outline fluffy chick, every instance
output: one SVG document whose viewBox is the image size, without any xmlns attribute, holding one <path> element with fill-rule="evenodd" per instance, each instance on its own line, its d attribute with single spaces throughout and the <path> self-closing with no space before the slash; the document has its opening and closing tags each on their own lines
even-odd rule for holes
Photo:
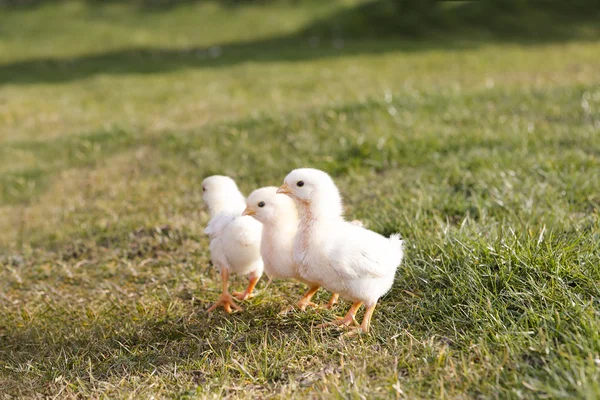
<svg viewBox="0 0 600 400">
<path fill-rule="evenodd" d="M 272 279 L 293 279 L 298 280 L 308 285 L 309 290 L 297 303 L 297 307 L 304 311 L 307 306 L 317 306 L 310 300 L 320 287 L 318 283 L 304 279 L 298 272 L 298 267 L 293 258 L 294 238 L 298 229 L 298 214 L 293 200 L 285 196 L 277 195 L 277 187 L 265 187 L 256 190 L 249 195 L 246 202 L 247 207 L 242 215 L 251 216 L 263 224 L 262 238 L 260 248 L 266 274 Z M 331 308 L 337 301 L 338 295 L 334 293 L 326 307 Z"/>
<path fill-rule="evenodd" d="M 211 219 L 205 230 L 211 239 L 210 245 L 211 261 L 221 273 L 223 289 L 218 302 L 209 308 L 207 312 L 211 312 L 219 306 L 223 306 L 228 313 L 232 311 L 232 307 L 237 310 L 241 310 L 240 306 L 235 303 L 228 290 L 228 281 L 231 273 L 249 276 L 250 280 L 246 291 L 233 293 L 239 301 L 250 297 L 255 286 L 262 274 L 264 267 L 260 252 L 260 242 L 263 226 L 252 218 L 241 215 L 245 207 L 245 198 L 239 190 L 234 180 L 228 177 L 215 175 L 207 178 L 202 182 L 203 198 L 208 207 Z"/>
<path fill-rule="evenodd" d="M 346 316 L 333 323 L 337 325 L 350 326 L 355 320 L 355 314 L 363 303 L 366 307 L 365 315 L 359 329 L 365 332 L 369 331 L 371 318 L 379 298 L 389 291 L 393 283 L 396 270 L 403 259 L 403 243 L 399 235 L 395 234 L 388 238 L 344 220 L 341 196 L 334 182 L 327 173 L 315 169 L 303 168 L 290 172 L 277 192 L 289 195 L 296 203 L 300 216 L 300 223 L 294 246 L 294 260 L 299 264 L 299 273 L 304 279 L 317 282 L 329 291 L 340 294 L 342 298 L 352 301 L 353 304 Z"/>
</svg>

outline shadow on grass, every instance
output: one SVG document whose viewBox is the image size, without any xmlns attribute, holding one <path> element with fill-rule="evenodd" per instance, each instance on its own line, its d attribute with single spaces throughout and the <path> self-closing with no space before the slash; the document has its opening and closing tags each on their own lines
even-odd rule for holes
<svg viewBox="0 0 600 400">
<path fill-rule="evenodd" d="M 530 45 L 573 40 L 595 40 L 600 38 L 600 30 L 596 22 L 600 12 L 600 0 L 578 0 L 568 5 L 549 3 L 528 3 L 521 0 L 451 2 L 403 0 L 383 0 L 372 2 L 339 12 L 325 20 L 319 21 L 291 35 L 248 42 L 220 44 L 208 47 L 166 48 L 132 48 L 70 58 L 41 58 L 0 65 L 0 84 L 19 84 L 63 82 L 86 78 L 97 75 L 144 74 L 167 72 L 185 68 L 212 68 L 227 67 L 248 62 L 266 63 L 273 62 L 291 62 L 366 54 L 376 54 L 390 52 L 414 52 L 435 49 L 463 49 L 476 47 L 488 42 L 515 43 Z"/>
<path fill-rule="evenodd" d="M 45 317 L 49 324 L 29 326 L 18 328 L 14 325 L 0 326 L 0 355 L 6 376 L 15 375 L 15 380 L 0 380 L 0 387 L 7 393 L 26 397 L 34 393 L 51 393 L 57 377 L 72 382 L 82 382 L 86 384 L 148 374 L 156 370 L 169 371 L 180 369 L 180 373 L 191 375 L 191 380 L 203 383 L 206 372 L 219 366 L 222 373 L 236 377 L 241 377 L 238 367 L 223 362 L 246 354 L 248 347 L 263 346 L 267 333 L 280 348 L 290 341 L 309 341 L 309 332 L 299 327 L 300 321 L 294 316 L 283 319 L 274 315 L 273 305 L 246 305 L 247 312 L 227 315 L 221 309 L 209 316 L 205 312 L 205 308 L 187 308 L 185 312 L 171 315 L 148 315 L 140 319 L 132 318 L 122 304 L 114 307 L 123 311 L 114 312 L 110 310 L 105 311 L 90 326 L 84 321 L 62 321 L 71 314 L 67 311 L 52 318 Z M 21 370 L 24 364 L 28 366 L 30 374 Z"/>
</svg>

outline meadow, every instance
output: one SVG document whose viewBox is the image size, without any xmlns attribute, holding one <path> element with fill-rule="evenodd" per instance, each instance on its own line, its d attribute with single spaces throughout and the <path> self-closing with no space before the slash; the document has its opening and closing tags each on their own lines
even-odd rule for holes
<svg viewBox="0 0 600 400">
<path fill-rule="evenodd" d="M 389 1 L 183 2 L 176 3 L 53 1 L 14 6 L 0 3 L 0 398 L 47 396 L 62 398 L 467 398 L 600 398 L 600 28 L 597 1 L 573 12 L 524 6 L 487 8 L 487 2 L 430 2 L 431 10 L 411 9 L 398 15 Z M 260 280 L 256 297 L 243 303 L 243 313 L 204 313 L 220 293 L 220 277 L 210 264 L 200 181 L 213 173 L 233 176 L 245 194 L 260 186 L 279 185 L 290 169 L 307 166 L 326 170 L 335 178 L 345 200 L 346 215 L 385 235 L 399 231 L 406 241 L 406 254 L 392 290 L 380 300 L 370 334 L 347 338 L 337 329 L 316 329 L 316 325 L 345 313 L 350 303 L 342 302 L 334 309 L 278 314 L 304 290 L 300 283 Z M 240 290 L 247 281 L 237 277 L 230 287 Z M 320 290 L 316 299 L 324 303 L 329 295 Z"/>
</svg>

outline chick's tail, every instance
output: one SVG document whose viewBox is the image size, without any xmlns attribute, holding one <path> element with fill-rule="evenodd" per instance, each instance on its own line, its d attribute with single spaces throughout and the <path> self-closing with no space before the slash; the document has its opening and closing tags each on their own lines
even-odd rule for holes
<svg viewBox="0 0 600 400">
<path fill-rule="evenodd" d="M 396 256 L 394 264 L 397 266 L 400 264 L 403 258 L 404 250 L 404 242 L 401 237 L 400 234 L 396 233 L 397 234 L 392 234 L 389 238 L 390 243 L 394 250 L 396 250 L 392 253 Z"/>
</svg>

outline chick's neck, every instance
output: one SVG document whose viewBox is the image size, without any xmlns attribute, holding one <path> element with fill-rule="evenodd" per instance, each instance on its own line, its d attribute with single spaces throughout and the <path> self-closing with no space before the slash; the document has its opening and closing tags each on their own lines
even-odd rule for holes
<svg viewBox="0 0 600 400">
<path fill-rule="evenodd" d="M 292 215 L 283 213 L 280 213 L 276 218 L 272 218 L 263 222 L 263 233 L 274 236 L 279 235 L 294 234 L 297 229 L 298 225 L 298 217 L 296 213 Z"/>
<path fill-rule="evenodd" d="M 331 196 L 328 198 L 323 198 L 323 196 L 319 196 L 311 201 L 302 201 L 298 203 L 298 210 L 300 217 L 300 224 L 314 225 L 320 223 L 325 223 L 335 221 L 343 220 L 343 212 L 341 200 L 339 196 Z"/>
</svg>

